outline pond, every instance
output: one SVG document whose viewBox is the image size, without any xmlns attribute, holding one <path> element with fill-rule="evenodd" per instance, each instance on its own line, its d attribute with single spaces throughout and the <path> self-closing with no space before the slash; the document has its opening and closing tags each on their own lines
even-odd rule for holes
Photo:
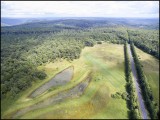
<svg viewBox="0 0 160 120">
<path fill-rule="evenodd" d="M 80 97 L 82 95 L 89 84 L 91 80 L 91 79 L 89 76 L 88 78 L 84 80 L 80 83 L 72 88 L 66 91 L 63 91 L 45 100 L 31 106 L 25 108 L 18 111 L 16 112 L 18 113 L 14 114 L 12 118 L 15 118 L 24 114 L 30 111 L 43 108 L 48 107 L 48 106 L 57 104 L 64 101 L 68 99 Z"/>
<path fill-rule="evenodd" d="M 31 94 L 29 97 L 33 98 L 43 93 L 52 87 L 65 85 L 67 83 L 72 79 L 73 73 L 73 67 L 70 67 L 57 74 L 56 75 L 56 76 L 51 79 L 51 80 L 40 87 L 38 88 L 32 93 Z"/>
</svg>

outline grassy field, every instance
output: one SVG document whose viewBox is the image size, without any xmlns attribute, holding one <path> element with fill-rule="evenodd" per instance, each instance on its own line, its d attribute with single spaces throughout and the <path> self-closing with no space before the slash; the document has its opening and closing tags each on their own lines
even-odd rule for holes
<svg viewBox="0 0 160 120">
<path fill-rule="evenodd" d="M 139 59 L 142 65 L 143 65 L 143 69 L 148 82 L 150 86 L 155 100 L 158 104 L 159 106 L 159 60 L 148 54 L 135 47 L 136 49 L 137 55 L 138 55 L 140 59 Z"/>
<path fill-rule="evenodd" d="M 120 99 L 111 98 L 111 94 L 118 92 L 125 92 L 125 85 L 126 83 L 124 73 L 124 58 L 123 45 L 118 45 L 105 43 L 101 45 L 96 45 L 93 47 L 85 47 L 82 51 L 80 58 L 71 62 L 64 60 L 58 60 L 54 63 L 48 63 L 37 68 L 46 71 L 48 77 L 43 81 L 38 81 L 34 83 L 30 88 L 25 91 L 21 93 L 15 102 L 11 101 L 12 105 L 6 103 L 9 101 L 7 100 L 0 101 L 3 109 L 1 113 L 2 113 L 2 118 L 10 118 L 19 110 L 37 103 L 61 92 L 66 91 L 77 85 L 77 84 L 86 79 L 86 77 L 90 77 L 91 81 L 88 86 L 85 90 L 82 96 L 75 98 L 70 98 L 63 101 L 55 105 L 51 105 L 42 109 L 37 109 L 26 113 L 17 118 L 114 118 L 112 119 L 119 118 L 128 118 L 128 110 L 127 106 L 126 101 L 120 98 Z M 74 67 L 74 72 L 73 79 L 64 86 L 56 87 L 48 91 L 37 97 L 32 99 L 27 97 L 30 93 L 43 84 L 48 81 L 56 74 L 71 65 Z"/>
</svg>

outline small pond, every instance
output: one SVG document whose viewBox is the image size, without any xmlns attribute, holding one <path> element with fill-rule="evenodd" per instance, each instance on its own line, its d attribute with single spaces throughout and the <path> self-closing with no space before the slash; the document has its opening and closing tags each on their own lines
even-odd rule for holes
<svg viewBox="0 0 160 120">
<path fill-rule="evenodd" d="M 30 96 L 32 98 L 37 96 L 43 93 L 52 87 L 64 85 L 69 82 L 72 78 L 73 74 L 73 67 L 70 67 L 66 69 L 59 73 L 48 82 L 43 85 L 35 90 Z"/>
<path fill-rule="evenodd" d="M 48 106 L 57 104 L 66 100 L 67 99 L 69 99 L 79 97 L 83 94 L 88 85 L 91 80 L 91 78 L 87 78 L 87 79 L 83 81 L 77 85 L 70 89 L 66 91 L 63 91 L 47 99 L 36 104 L 25 108 L 18 111 L 17 112 L 12 118 L 17 118 L 15 117 L 20 116 L 30 111 L 42 108 L 48 107 Z"/>
</svg>

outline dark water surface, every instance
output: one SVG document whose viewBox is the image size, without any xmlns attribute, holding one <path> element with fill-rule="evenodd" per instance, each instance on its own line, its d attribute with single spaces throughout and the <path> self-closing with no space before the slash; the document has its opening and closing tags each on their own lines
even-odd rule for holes
<svg viewBox="0 0 160 120">
<path fill-rule="evenodd" d="M 87 78 L 87 79 L 83 81 L 74 87 L 69 90 L 61 92 L 56 95 L 45 100 L 36 104 L 25 108 L 18 111 L 16 112 L 18 113 L 14 114 L 12 118 L 15 118 L 24 114 L 33 110 L 39 109 L 47 107 L 51 105 L 54 105 L 64 101 L 67 99 L 69 99 L 79 97 L 81 96 L 87 87 L 91 79 L 92 78 Z"/>
<path fill-rule="evenodd" d="M 52 87 L 63 85 L 64 85 L 69 82 L 72 78 L 73 74 L 73 67 L 70 67 L 66 69 L 59 73 L 48 82 L 43 85 L 35 90 L 30 96 L 32 98 L 37 96 L 43 93 Z"/>
</svg>

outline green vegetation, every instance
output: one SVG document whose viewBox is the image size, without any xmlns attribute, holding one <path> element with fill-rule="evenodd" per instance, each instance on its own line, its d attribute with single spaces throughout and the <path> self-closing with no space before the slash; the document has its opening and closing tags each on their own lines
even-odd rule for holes
<svg viewBox="0 0 160 120">
<path fill-rule="evenodd" d="M 131 78 L 129 64 L 126 59 L 127 53 L 125 53 L 125 76 L 124 73 L 124 59 L 123 44 L 127 44 L 125 42 L 133 41 L 136 46 L 142 50 L 158 58 L 159 58 L 159 42 L 158 37 L 159 37 L 157 25 L 150 25 L 152 26 L 144 25 L 144 29 L 139 29 L 138 24 L 134 25 L 131 25 L 122 19 L 82 20 L 67 19 L 65 20 L 58 20 L 29 23 L 15 26 L 5 27 L 1 27 L 1 100 L 2 118 L 10 118 L 19 110 L 38 103 L 39 102 L 51 97 L 63 91 L 67 91 L 77 85 L 88 77 L 90 77 L 91 81 L 88 86 L 83 95 L 77 98 L 64 100 L 64 102 L 41 109 L 31 111 L 19 117 L 20 118 L 109 118 L 113 119 L 120 118 L 138 118 L 138 110 Z M 47 82 L 55 75 L 69 66 L 74 66 L 74 72 L 73 79 L 68 83 L 62 87 L 60 86 L 54 87 L 33 99 L 28 97 L 33 91 Z M 149 82 L 154 95 L 151 97 L 159 101 L 158 92 L 158 81 L 155 82 L 159 76 L 158 75 L 159 70 L 157 69 L 153 72 L 147 69 L 145 61 L 142 61 L 147 79 L 153 78 Z M 130 104 L 128 109 L 126 102 Z M 123 98 L 121 99 L 115 99 L 115 97 Z M 140 23 L 143 24 L 143 19 Z"/>
<path fill-rule="evenodd" d="M 131 49 L 135 63 L 136 68 L 138 77 L 139 78 L 139 82 L 141 87 L 143 96 L 145 103 L 146 106 L 150 114 L 150 116 L 153 120 L 154 119 L 158 118 L 158 112 L 157 108 L 158 109 L 156 105 L 155 107 L 155 103 L 152 92 L 148 83 L 146 79 L 145 78 L 143 70 L 139 61 L 136 53 L 134 47 L 133 43 L 131 41 Z"/>
<path fill-rule="evenodd" d="M 135 50 L 139 59 L 140 64 L 141 63 L 146 79 L 148 82 L 152 91 L 152 92 L 154 99 L 158 105 L 159 107 L 159 60 L 148 54 L 135 47 Z"/>
<path fill-rule="evenodd" d="M 29 41 L 27 37 L 26 39 L 25 36 L 22 36 L 17 40 L 16 37 L 10 42 L 8 44 L 7 40 L 8 42 L 11 38 L 6 36 L 8 35 L 2 35 L 2 49 L 1 47 L 2 57 L 1 55 L 2 64 L 1 73 L 2 71 L 1 80 L 2 87 L 3 89 L 1 93 L 3 99 L 6 95 L 9 96 L 11 95 L 14 96 L 20 92 L 22 90 L 24 90 L 29 87 L 34 80 L 40 79 L 44 79 L 46 76 L 44 72 L 43 71 L 39 71 L 35 68 L 39 65 L 43 65 L 41 64 L 46 63 L 49 61 L 53 61 L 57 58 L 62 58 L 70 60 L 72 60 L 76 58 L 79 58 L 81 50 L 83 46 L 83 42 L 74 40 L 67 40 L 69 41 L 62 40 L 58 40 L 58 41 L 51 39 L 52 36 L 50 36 L 51 41 L 46 39 L 48 38 L 45 38 L 46 41 L 41 44 L 38 39 L 32 40 L 35 38 L 29 38 L 33 41 Z M 19 39 L 21 40 L 22 38 L 23 42 L 18 42 Z"/>
<path fill-rule="evenodd" d="M 132 79 L 131 74 L 131 70 L 130 63 L 129 59 L 127 46 L 127 42 L 125 42 L 124 47 L 125 64 L 125 74 L 127 83 L 126 84 L 126 89 L 128 93 L 129 97 L 129 100 L 127 100 L 130 111 L 129 116 L 130 114 L 130 119 L 140 119 L 139 107 L 138 104 L 137 100 L 137 96 L 135 92 L 135 90 Z"/>
<path fill-rule="evenodd" d="M 27 95 L 36 89 L 41 83 L 36 82 L 36 86 L 32 87 L 23 92 L 19 98 L 10 106 L 10 108 L 5 110 L 2 115 L 2 118 L 9 118 L 18 110 L 37 103 L 63 91 L 66 91 L 75 86 L 86 78 L 87 76 L 92 77 L 92 79 L 89 85 L 82 96 L 75 98 L 66 99 L 66 100 L 59 104 L 53 105 L 49 105 L 51 106 L 42 109 L 38 109 L 27 113 L 18 118 L 92 118 L 96 118 L 100 116 L 104 118 L 128 118 L 127 107 L 126 100 L 120 99 L 116 100 L 111 98 L 111 94 L 115 93 L 116 91 L 120 91 L 121 93 L 125 93 L 125 85 L 126 83 L 124 75 L 124 64 L 123 45 L 117 45 L 104 43 L 100 45 L 98 44 L 93 47 L 87 47 L 83 50 L 80 58 L 69 62 L 65 60 L 59 61 L 55 61 L 55 63 L 50 63 L 40 67 L 42 69 L 46 72 L 49 77 L 49 72 L 57 73 L 56 71 L 62 70 L 62 68 L 66 68 L 67 66 L 74 65 L 74 76 L 72 80 L 66 85 L 62 87 L 59 87 L 52 91 L 46 93 L 40 96 L 33 99 L 27 99 Z M 43 82 L 47 82 L 46 78 Z M 89 74 L 90 71 L 93 74 Z M 115 111 L 117 113 L 115 116 Z M 56 70 L 57 68 L 58 66 L 58 70 Z M 115 106 L 119 106 L 118 108 Z"/>
<path fill-rule="evenodd" d="M 120 99 L 121 98 L 125 100 L 129 100 L 128 95 L 128 93 L 127 92 L 119 93 L 121 92 L 116 92 L 116 94 L 111 94 L 112 99 L 113 98 Z"/>
<path fill-rule="evenodd" d="M 32 82 L 43 78 L 36 77 L 39 75 L 35 75 L 38 73 L 37 66 L 44 64 L 48 62 L 53 62 L 57 59 L 66 59 L 71 62 L 73 59 L 79 59 L 81 51 L 85 46 L 94 46 L 95 42 L 100 40 L 107 41 L 114 43 L 122 44 L 124 42 L 124 38 L 128 35 L 124 28 L 117 28 L 115 31 L 114 28 L 100 28 L 85 30 L 87 29 L 79 30 L 69 30 L 61 28 L 61 31 L 57 33 L 48 32 L 40 34 L 36 33 L 26 34 L 20 31 L 22 30 L 20 26 L 14 26 L 10 29 L 6 28 L 2 28 L 2 33 L 4 30 L 6 34 L 2 34 L 1 39 L 2 37 L 1 46 L 1 60 L 2 64 L 1 73 L 2 73 L 1 78 L 1 82 L 3 90 L 1 93 L 2 99 L 6 96 L 14 96 L 20 92 L 31 86 Z M 35 24 L 35 28 L 31 29 L 31 30 L 35 31 L 38 29 Z M 23 30 L 29 30 L 29 29 L 26 25 Z M 14 34 L 14 31 L 20 32 L 19 34 Z M 26 84 L 24 88 L 23 84 Z M 9 33 L 6 31 L 10 31 Z M 47 28 L 43 29 L 44 30 Z"/>
<path fill-rule="evenodd" d="M 135 46 L 136 46 L 142 50 L 154 56 L 159 59 L 159 30 L 152 30 L 136 29 L 129 29 L 128 32 L 130 40 L 131 41 L 133 42 Z"/>
<path fill-rule="evenodd" d="M 102 44 L 102 42 L 100 41 L 98 41 L 97 44 Z"/>
</svg>

